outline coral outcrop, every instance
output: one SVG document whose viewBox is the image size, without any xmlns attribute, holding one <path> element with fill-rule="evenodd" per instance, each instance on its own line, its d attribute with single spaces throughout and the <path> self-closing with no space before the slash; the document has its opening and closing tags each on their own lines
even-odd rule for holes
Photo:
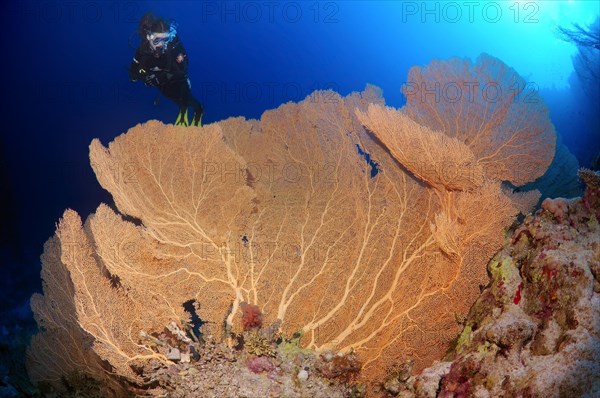
<svg viewBox="0 0 600 398">
<path fill-rule="evenodd" d="M 384 390 L 390 395 L 405 397 L 497 397 L 501 396 L 530 397 L 596 397 L 600 395 L 600 201 L 598 194 L 599 174 L 583 169 L 579 174 L 588 186 L 583 198 L 546 200 L 547 205 L 534 216 L 529 216 L 513 234 L 511 243 L 505 246 L 488 265 L 491 281 L 471 310 L 455 347 L 445 360 L 400 383 L 396 375 L 391 375 Z"/>
</svg>

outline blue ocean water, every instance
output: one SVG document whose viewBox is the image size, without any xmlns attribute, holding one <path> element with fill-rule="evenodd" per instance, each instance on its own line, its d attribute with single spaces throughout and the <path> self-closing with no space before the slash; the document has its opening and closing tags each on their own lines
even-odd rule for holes
<svg viewBox="0 0 600 398">
<path fill-rule="evenodd" d="M 332 89 L 344 95 L 361 90 L 369 83 L 381 87 L 388 104 L 399 108 L 405 102 L 400 90 L 410 67 L 456 56 L 475 59 L 482 51 L 499 58 L 519 73 L 548 102 L 551 117 L 563 141 L 583 166 L 591 167 L 600 150 L 600 113 L 598 109 L 598 81 L 583 84 L 573 69 L 573 58 L 579 52 L 576 46 L 559 38 L 557 27 L 589 26 L 598 18 L 600 3 L 596 1 L 278 1 L 29 1 L 3 2 L 0 10 L 4 32 L 2 66 L 4 81 L 3 124 L 0 142 L 1 213 L 0 256 L 3 267 L 1 313 L 27 318 L 27 302 L 32 292 L 40 289 L 39 260 L 44 241 L 54 233 L 55 224 L 67 207 L 83 215 L 91 213 L 99 203 L 112 201 L 99 185 L 89 165 L 88 146 L 94 137 L 106 144 L 129 128 L 150 119 L 174 123 L 178 107 L 163 96 L 156 106 L 157 90 L 129 80 L 128 68 L 140 39 L 134 34 L 141 15 L 149 11 L 176 22 L 190 61 L 189 74 L 194 94 L 205 106 L 204 124 L 235 116 L 259 118 L 261 113 L 288 101 L 300 101 L 316 89 Z"/>
</svg>

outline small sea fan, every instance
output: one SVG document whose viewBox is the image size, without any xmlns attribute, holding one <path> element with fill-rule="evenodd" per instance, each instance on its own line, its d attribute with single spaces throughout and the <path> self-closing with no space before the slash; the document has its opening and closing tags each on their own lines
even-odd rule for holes
<svg viewBox="0 0 600 398">
<path fill-rule="evenodd" d="M 240 306 L 243 314 L 242 319 L 243 330 L 247 331 L 254 328 L 261 328 L 262 326 L 263 318 L 262 313 L 258 306 L 244 302 L 242 302 Z"/>
</svg>

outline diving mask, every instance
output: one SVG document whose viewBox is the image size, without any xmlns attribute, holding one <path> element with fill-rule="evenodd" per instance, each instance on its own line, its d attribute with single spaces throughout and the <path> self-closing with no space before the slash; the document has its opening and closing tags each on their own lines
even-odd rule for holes
<svg viewBox="0 0 600 398">
<path fill-rule="evenodd" d="M 164 32 L 160 33 L 151 33 L 147 36 L 150 46 L 153 51 L 161 50 L 164 51 L 169 43 L 172 39 L 170 32 Z"/>
</svg>

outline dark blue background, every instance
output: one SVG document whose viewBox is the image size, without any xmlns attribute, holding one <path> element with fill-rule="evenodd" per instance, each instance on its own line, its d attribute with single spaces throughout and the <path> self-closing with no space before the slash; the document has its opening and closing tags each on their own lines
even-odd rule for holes
<svg viewBox="0 0 600 398">
<path fill-rule="evenodd" d="M 470 18 L 465 9 L 457 11 L 438 2 L 284 1 L 155 1 L 22 1 L 0 5 L 4 36 L 0 43 L 3 84 L 2 129 L 0 144 L 0 260 L 3 268 L 1 313 L 26 316 L 30 293 L 40 289 L 39 260 L 44 241 L 53 234 L 56 223 L 66 208 L 73 208 L 84 218 L 101 203 L 112 199 L 98 184 L 89 165 L 88 145 L 96 136 L 105 144 L 134 125 L 152 118 L 173 123 L 177 110 L 175 105 L 162 98 L 159 106 L 152 105 L 158 91 L 128 80 L 127 68 L 135 51 L 127 44 L 142 14 L 150 10 L 179 23 L 178 32 L 189 54 L 192 89 L 205 106 L 205 124 L 239 114 L 256 119 L 264 111 L 291 100 L 299 101 L 316 88 L 332 88 L 344 95 L 363 89 L 368 82 L 382 87 L 388 104 L 395 106 L 404 104 L 400 89 L 410 66 L 427 64 L 431 59 L 455 56 L 475 58 L 482 50 L 500 58 L 550 97 L 551 114 L 559 132 L 583 164 L 589 164 L 598 150 L 598 123 L 581 93 L 574 91 L 571 60 L 575 47 L 558 39 L 553 31 L 558 24 L 590 23 L 598 13 L 598 2 L 541 2 L 532 22 L 532 11 L 521 2 L 497 1 L 492 11 L 501 10 L 501 18 L 481 13 L 483 2 Z M 140 39 L 134 36 L 131 43 L 136 46 Z"/>
</svg>

